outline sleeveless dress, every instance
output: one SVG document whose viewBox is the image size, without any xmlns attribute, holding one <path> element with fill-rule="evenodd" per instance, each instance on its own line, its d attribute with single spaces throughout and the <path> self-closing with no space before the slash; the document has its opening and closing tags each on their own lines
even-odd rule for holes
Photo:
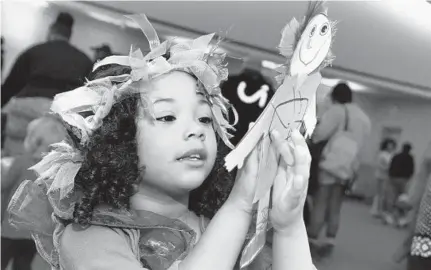
<svg viewBox="0 0 431 270">
<path fill-rule="evenodd" d="M 80 229 L 74 224 L 67 225 L 61 238 L 59 248 L 60 268 L 65 270 L 72 269 L 116 269 L 117 265 L 122 269 L 177 270 L 180 263 L 198 241 L 197 233 L 180 221 L 169 219 L 151 212 L 141 211 L 139 216 L 135 215 L 125 216 L 112 212 L 98 211 L 94 216 L 90 227 L 86 229 Z M 264 270 L 271 269 L 271 259 L 272 255 L 270 247 L 266 247 L 256 259 L 246 270 Z M 199 220 L 200 233 L 204 232 L 209 220 L 200 215 Z M 97 253 L 93 253 L 96 249 L 100 249 Z M 143 218 L 141 212 L 145 212 Z M 240 268 L 236 265 L 235 269 Z M 92 268 L 94 264 L 98 265 Z"/>
<path fill-rule="evenodd" d="M 107 207 L 99 207 L 94 210 L 90 225 L 85 228 L 76 224 L 72 223 L 75 197 L 71 196 L 59 201 L 55 193 L 51 196 L 47 197 L 47 188 L 44 184 L 27 180 L 22 183 L 12 197 L 8 207 L 8 221 L 17 228 L 30 231 L 35 242 L 38 252 L 50 265 L 52 270 L 116 270 L 120 269 L 135 270 L 141 269 L 154 270 L 177 270 L 180 262 L 186 257 L 197 242 L 200 234 L 205 230 L 208 220 L 200 216 L 200 232 L 196 232 L 183 222 L 147 211 L 139 211 L 139 215 L 135 211 L 120 210 Z M 246 270 L 262 270 L 271 269 L 272 253 L 270 246 L 266 246 L 260 254 Z"/>
</svg>

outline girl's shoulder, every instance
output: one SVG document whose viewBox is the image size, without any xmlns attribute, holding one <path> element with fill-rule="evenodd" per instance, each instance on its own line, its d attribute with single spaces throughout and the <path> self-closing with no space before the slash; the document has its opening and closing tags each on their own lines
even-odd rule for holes
<svg viewBox="0 0 431 270">
<path fill-rule="evenodd" d="M 60 243 L 60 247 L 66 250 L 73 249 L 90 249 L 103 246 L 112 245 L 128 246 L 129 248 L 131 247 L 129 239 L 134 236 L 133 234 L 133 230 L 129 230 L 96 225 L 92 225 L 85 227 L 74 223 L 66 226 L 62 235 Z M 138 237 L 137 233 L 135 236 Z"/>
<path fill-rule="evenodd" d="M 68 224 L 61 235 L 58 251 L 61 265 L 66 269 L 114 269 L 118 266 L 125 267 L 128 269 L 142 269 L 139 259 L 139 253 L 134 244 L 133 238 L 137 239 L 139 237 L 137 232 L 133 230 L 118 229 L 104 226 L 92 225 L 84 228 L 76 224 Z"/>
</svg>

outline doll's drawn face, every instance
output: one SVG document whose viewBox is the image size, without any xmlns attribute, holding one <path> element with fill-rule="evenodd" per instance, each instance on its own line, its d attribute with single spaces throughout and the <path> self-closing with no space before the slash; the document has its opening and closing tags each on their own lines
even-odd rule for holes
<svg viewBox="0 0 431 270">
<path fill-rule="evenodd" d="M 299 53 L 299 61 L 304 65 L 309 72 L 307 72 L 308 74 L 315 70 L 323 61 L 327 55 L 329 51 L 331 43 L 332 36 L 330 23 L 327 17 L 323 14 L 319 14 L 312 19 L 307 25 L 297 46 L 297 53 Z"/>
<path fill-rule="evenodd" d="M 173 195 L 184 193 L 199 187 L 209 174 L 215 163 L 217 148 L 216 137 L 212 122 L 213 116 L 208 102 L 204 95 L 197 92 L 197 84 L 195 79 L 187 73 L 175 71 L 153 81 L 151 90 L 148 95 L 153 107 L 155 119 L 148 115 L 137 119 L 138 130 L 137 134 L 138 146 L 138 153 L 141 165 L 145 166 L 142 185 Z"/>
</svg>

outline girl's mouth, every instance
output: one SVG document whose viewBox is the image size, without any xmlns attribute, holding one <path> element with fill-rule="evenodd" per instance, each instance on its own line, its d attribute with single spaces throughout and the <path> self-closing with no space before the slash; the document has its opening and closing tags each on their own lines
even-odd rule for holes
<svg viewBox="0 0 431 270">
<path fill-rule="evenodd" d="M 177 157 L 177 161 L 188 164 L 189 165 L 193 167 L 199 167 L 205 164 L 206 158 L 207 160 L 207 151 L 203 148 L 195 148 L 197 149 L 192 149 L 185 152 L 178 158 Z"/>
</svg>

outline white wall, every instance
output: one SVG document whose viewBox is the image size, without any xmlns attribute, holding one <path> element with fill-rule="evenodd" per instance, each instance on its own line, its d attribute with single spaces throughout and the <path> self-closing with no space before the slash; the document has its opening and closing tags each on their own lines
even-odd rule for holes
<svg viewBox="0 0 431 270">
<path fill-rule="evenodd" d="M 355 93 L 354 100 L 370 117 L 372 124 L 372 129 L 371 134 L 361 153 L 361 160 L 364 165 L 373 165 L 376 155 L 378 151 L 381 138 L 381 134 L 383 126 L 391 126 L 400 127 L 402 130 L 398 151 L 402 143 L 407 141 L 411 143 L 413 147 L 412 152 L 418 164 L 421 160 L 426 147 L 431 139 L 431 100 L 425 100 L 407 96 L 403 98 L 363 93 Z"/>
</svg>

